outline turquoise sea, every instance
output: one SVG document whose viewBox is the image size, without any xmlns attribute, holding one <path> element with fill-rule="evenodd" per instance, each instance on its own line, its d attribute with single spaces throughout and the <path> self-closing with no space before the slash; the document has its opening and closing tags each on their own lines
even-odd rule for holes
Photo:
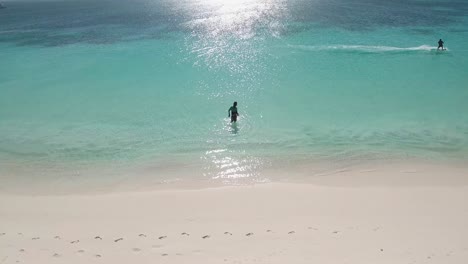
<svg viewBox="0 0 468 264">
<path fill-rule="evenodd" d="M 149 185 L 190 180 L 234 184 L 276 180 L 267 171 L 289 171 L 296 165 L 326 162 L 333 169 L 366 162 L 394 160 L 468 161 L 468 1 L 454 0 L 149 0 L 100 0 L 14 1 L 2 1 L 4 8 L 0 10 L 0 177 L 3 190 L 17 186 L 40 184 L 54 187 L 80 185 L 98 180 L 101 187 L 143 180 Z M 234 101 L 238 101 L 240 117 L 236 125 L 230 125 L 227 111 Z M 443 38 L 447 51 L 437 51 L 437 41 Z"/>
</svg>

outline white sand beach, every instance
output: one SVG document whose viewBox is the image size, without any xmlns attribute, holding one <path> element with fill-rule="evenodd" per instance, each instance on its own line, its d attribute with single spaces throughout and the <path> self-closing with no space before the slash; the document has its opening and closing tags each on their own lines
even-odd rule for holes
<svg viewBox="0 0 468 264">
<path fill-rule="evenodd" d="M 36 196 L 0 194 L 0 263 L 34 263 L 38 264 L 63 263 L 288 263 L 445 263 L 465 264 L 468 257 L 468 180 L 464 169 L 444 174 L 436 170 L 424 178 L 416 172 L 384 173 L 369 172 L 323 177 L 310 184 L 274 183 L 250 186 L 228 187 L 194 190 L 167 190 L 94 194 Z M 348 184 L 353 175 L 357 179 L 355 184 Z M 450 180 L 450 175 L 456 175 L 457 180 Z M 413 177 L 409 184 L 404 180 Z M 399 184 L 391 184 L 393 178 Z M 445 179 L 448 184 L 439 184 Z"/>
</svg>

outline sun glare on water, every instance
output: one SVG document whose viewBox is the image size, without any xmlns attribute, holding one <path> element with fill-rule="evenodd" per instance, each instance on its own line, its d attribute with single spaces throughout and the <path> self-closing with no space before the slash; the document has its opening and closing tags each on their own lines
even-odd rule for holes
<svg viewBox="0 0 468 264">
<path fill-rule="evenodd" d="M 285 5 L 282 1 L 272 0 L 261 1 L 259 0 L 232 0 L 228 1 L 218 0 L 209 0 L 200 2 L 199 3 L 200 8 L 208 12 L 200 12 L 201 16 L 191 21 L 190 26 L 195 30 L 201 30 L 208 34 L 209 37 L 218 37 L 227 34 L 242 39 L 248 39 L 257 35 L 257 30 L 261 28 L 266 29 L 274 35 L 278 35 L 281 28 L 279 20 L 284 14 L 285 9 Z"/>
<path fill-rule="evenodd" d="M 277 0 L 206 0 L 191 3 L 191 18 L 185 26 L 191 32 L 191 36 L 187 45 L 192 53 L 196 54 L 199 59 L 198 63 L 203 63 L 211 68 L 222 67 L 227 67 L 230 71 L 237 72 L 244 70 L 241 62 L 246 61 L 251 62 L 258 54 L 258 50 L 255 45 L 257 45 L 259 40 L 269 37 L 279 37 L 284 27 L 283 23 L 284 19 L 287 15 L 285 2 Z"/>
</svg>

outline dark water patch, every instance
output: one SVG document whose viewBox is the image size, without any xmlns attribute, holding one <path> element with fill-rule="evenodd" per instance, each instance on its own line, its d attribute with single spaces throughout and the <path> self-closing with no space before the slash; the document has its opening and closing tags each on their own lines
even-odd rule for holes
<svg viewBox="0 0 468 264">
<path fill-rule="evenodd" d="M 171 37 L 166 29 L 159 29 L 147 32 L 140 31 L 138 34 L 127 34 L 123 32 L 123 30 L 112 32 L 110 32 L 105 29 L 90 28 L 71 33 L 65 30 L 57 31 L 48 31 L 32 30 L 20 32 L 15 32 L 4 34 L 0 34 L 0 42 L 14 43 L 19 46 L 28 46 L 32 45 L 37 46 L 54 47 L 81 43 L 88 44 L 111 44 L 119 42 L 131 41 L 149 39 L 166 39 Z"/>
<path fill-rule="evenodd" d="M 367 30 L 380 27 L 396 27 L 419 26 L 431 27 L 436 26 L 444 26 L 456 22 L 458 18 L 467 15 L 468 6 L 468 2 L 454 1 L 439 2 L 429 1 L 407 1 L 399 0 L 395 1 L 373 0 L 350 1 L 344 0 L 320 0 L 318 1 L 300 1 L 290 4 L 291 11 L 293 19 L 307 23 L 318 23 L 325 26 L 342 28 L 349 30 Z"/>
<path fill-rule="evenodd" d="M 20 27 L 24 29 L 64 29 L 75 28 L 96 27 L 102 25 L 152 26 L 156 24 L 167 23 L 173 22 L 175 18 L 169 8 L 163 5 L 157 5 L 152 8 L 147 7 L 148 3 L 141 1 L 125 1 L 121 0 L 109 1 L 95 1 L 76 1 L 35 2 L 12 2 L 10 9 L 2 15 L 1 20 L 4 27 Z"/>
<path fill-rule="evenodd" d="M 8 11 L 3 13 L 0 17 L 0 42 L 14 43 L 21 46 L 31 45 L 48 46 L 59 46 L 79 43 L 96 44 L 108 44 L 122 41 L 144 39 L 164 38 L 166 34 L 180 30 L 181 21 L 176 21 L 181 17 L 173 13 L 169 7 L 160 3 L 150 4 L 150 2 L 140 1 L 59 1 L 55 2 L 12 2 Z"/>
<path fill-rule="evenodd" d="M 7 42 L 23 46 L 28 45 L 53 46 L 67 45 L 76 43 L 105 44 L 131 40 L 162 38 L 174 32 L 191 33 L 198 37 L 209 36 L 213 31 L 245 39 L 245 35 L 262 36 L 268 35 L 276 37 L 309 30 L 314 26 L 337 28 L 353 31 L 366 31 L 382 27 L 417 27 L 426 28 L 447 26 L 457 22 L 468 14 L 468 1 L 420 1 L 416 0 L 402 1 L 367 0 L 351 1 L 346 0 L 290 1 L 271 1 L 265 4 L 273 6 L 260 12 L 257 3 L 253 2 L 231 14 L 229 10 L 224 15 L 236 15 L 235 19 L 242 20 L 241 16 L 253 12 L 258 12 L 259 17 L 255 18 L 250 17 L 243 21 L 238 21 L 223 28 L 224 19 L 220 20 L 221 24 L 213 28 L 189 26 L 191 22 L 220 18 L 224 3 L 184 2 L 161 0 L 152 1 L 146 0 L 102 0 L 98 1 L 80 0 L 41 2 L 33 1 L 16 1 L 8 2 L 8 7 L 0 11 L 0 42 Z M 432 34 L 429 30 L 416 29 L 415 34 Z M 281 6 L 275 9 L 275 5 Z"/>
</svg>

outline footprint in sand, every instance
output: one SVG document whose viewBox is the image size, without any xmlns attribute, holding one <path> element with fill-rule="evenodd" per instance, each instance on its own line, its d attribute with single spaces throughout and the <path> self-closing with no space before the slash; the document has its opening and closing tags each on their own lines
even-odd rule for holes
<svg viewBox="0 0 468 264">
<path fill-rule="evenodd" d="M 136 252 L 140 252 L 142 250 L 139 248 L 133 248 L 132 251 Z"/>
<path fill-rule="evenodd" d="M 39 240 L 41 238 L 39 237 L 33 237 L 32 240 Z"/>
<path fill-rule="evenodd" d="M 23 233 L 19 232 L 18 234 L 17 232 L 17 235 L 21 235 L 22 237 Z"/>
<path fill-rule="evenodd" d="M 61 239 L 61 237 L 59 236 L 55 236 L 54 239 Z"/>
<path fill-rule="evenodd" d="M 271 230 L 266 230 L 266 232 L 270 233 L 271 232 L 273 231 Z"/>
<path fill-rule="evenodd" d="M 103 239 L 99 236 L 97 236 L 93 239 L 97 239 L 101 240 Z"/>
<path fill-rule="evenodd" d="M 122 238 L 117 238 L 119 239 L 115 239 L 114 242 L 118 242 L 124 239 Z"/>
<path fill-rule="evenodd" d="M 168 256 L 168 254 L 164 253 L 165 254 L 161 254 L 161 256 Z"/>
<path fill-rule="evenodd" d="M 232 235 L 232 233 L 228 232 L 224 232 L 225 235 Z"/>
<path fill-rule="evenodd" d="M 0 233 L 0 236 L 2 236 L 6 235 L 6 233 Z"/>
<path fill-rule="evenodd" d="M 159 239 L 159 240 L 167 238 L 167 236 L 161 236 L 157 238 Z"/>
<path fill-rule="evenodd" d="M 79 250 L 76 252 L 80 253 L 84 253 L 86 251 L 84 250 Z"/>
<path fill-rule="evenodd" d="M 146 235 L 144 234 L 139 234 L 139 237 L 146 237 Z"/>
<path fill-rule="evenodd" d="M 184 232 L 182 233 L 180 234 L 182 235 L 189 236 L 191 235 L 185 232 Z"/>
<path fill-rule="evenodd" d="M 206 235 L 201 238 L 205 239 L 210 238 L 210 236 L 208 235 Z"/>
<path fill-rule="evenodd" d="M 338 234 L 340 232 L 338 231 L 333 231 L 333 234 Z"/>
<path fill-rule="evenodd" d="M 53 257 L 60 257 L 61 255 L 57 253 L 54 253 Z"/>
<path fill-rule="evenodd" d="M 93 255 L 97 258 L 101 258 L 102 256 L 103 255 L 97 254 Z"/>
<path fill-rule="evenodd" d="M 319 230 L 316 228 L 312 227 L 308 227 L 309 230 Z"/>
<path fill-rule="evenodd" d="M 75 244 L 80 242 L 80 240 L 75 240 L 70 242 L 71 244 Z"/>
<path fill-rule="evenodd" d="M 20 249 L 19 252 L 24 253 L 25 251 L 25 249 Z"/>
<path fill-rule="evenodd" d="M 254 233 L 247 233 L 246 236 L 250 236 L 254 235 Z"/>
<path fill-rule="evenodd" d="M 291 231 L 289 232 L 287 233 L 289 234 L 295 234 L 295 231 Z"/>
</svg>

